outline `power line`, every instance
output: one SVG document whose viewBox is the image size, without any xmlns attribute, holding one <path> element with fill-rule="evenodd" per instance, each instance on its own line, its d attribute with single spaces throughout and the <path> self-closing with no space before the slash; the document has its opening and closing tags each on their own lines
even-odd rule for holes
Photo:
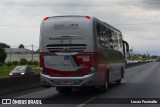
<svg viewBox="0 0 160 107">
<path fill-rule="evenodd" d="M 131 4 L 146 5 L 158 5 L 156 4 L 160 3 L 159 1 L 144 1 L 146 2 L 140 1 L 120 1 L 116 2 L 118 1 L 114 2 L 16 2 L 4 1 L 0 1 L 0 4 L 7 4 L 22 5 L 40 5 L 49 6 L 53 6 L 53 5 L 55 6 L 64 5 L 62 6 L 67 5 L 65 6 L 69 5 L 68 6 L 72 5 L 71 8 L 73 5 L 74 3 L 76 6 L 80 5 L 78 6 L 83 5 L 102 5 L 100 6 L 105 5 L 111 5 L 111 3 L 113 7 L 114 3 L 116 5 L 118 5 L 122 3 L 123 4 Z M 149 4 L 146 4 L 147 3 Z"/>
<path fill-rule="evenodd" d="M 32 28 L 37 27 L 41 27 L 39 26 L 23 26 L 19 25 L 21 26 L 15 25 L 0 25 L 0 27 L 34 27 Z"/>
<path fill-rule="evenodd" d="M 65 4 L 76 3 L 80 3 L 84 4 L 82 3 L 86 4 L 84 3 L 88 4 L 92 3 L 90 4 L 95 3 L 140 3 L 144 2 L 142 1 L 137 0 L 139 1 L 132 0 L 134 1 L 129 0 L 131 1 L 111 1 L 113 2 L 110 1 L 106 2 L 108 1 L 102 2 L 92 2 L 94 1 L 90 2 L 20 2 L 14 1 L 16 2 L 6 1 L 0 1 L 0 3 L 16 3 L 29 4 L 38 4 L 51 3 L 55 3 L 53 4 L 57 3 L 62 4 L 66 3 Z M 155 1 L 151 0 L 153 1 L 145 1 L 145 3 L 154 3 L 158 2 L 159 4 L 159 1 Z"/>
<path fill-rule="evenodd" d="M 83 11 L 83 14 L 92 14 L 97 13 L 95 14 L 100 13 L 110 13 L 108 14 L 117 13 L 139 13 L 144 12 L 142 13 L 146 12 L 144 13 L 151 12 L 160 12 L 160 11 L 154 10 L 156 11 L 113 11 L 99 12 L 86 12 L 84 13 Z M 23 14 L 17 13 L 13 14 L 15 13 L 1 14 L 0 12 L 0 15 L 43 15 L 54 14 L 52 13 L 38 14 Z M 63 13 L 58 13 L 61 14 L 70 14 L 71 12 L 65 12 Z M 82 12 L 78 13 L 75 14 L 81 14 Z M 72 14 L 73 14 L 74 13 L 72 13 Z"/>
<path fill-rule="evenodd" d="M 129 24 L 113 24 L 116 25 L 123 25 L 121 26 L 126 25 L 137 25 L 150 24 L 160 24 L 160 22 L 154 22 L 150 23 L 141 23 Z"/>
<path fill-rule="evenodd" d="M 25 49 L 26 47 L 30 47 L 38 49 L 40 48 L 34 45 L 27 45 L 25 46 L 24 44 Z M 14 48 L 18 47 L 17 48 L 20 46 L 14 46 L 16 45 L 12 46 L 14 45 L 8 45 L 11 47 L 16 47 Z"/>
<path fill-rule="evenodd" d="M 120 24 L 112 24 L 115 25 L 123 25 L 121 26 L 126 25 L 137 25 L 150 24 L 160 24 L 160 22 L 153 22 L 149 23 L 135 23 L 129 24 L 131 23 L 126 24 L 128 23 Z M 23 26 L 11 25 L 0 25 L 0 27 L 41 27 L 39 26 Z"/>
</svg>

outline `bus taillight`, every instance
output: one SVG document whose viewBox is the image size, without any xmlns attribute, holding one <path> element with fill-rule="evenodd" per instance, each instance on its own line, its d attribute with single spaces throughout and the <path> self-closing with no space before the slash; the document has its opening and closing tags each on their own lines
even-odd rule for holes
<svg viewBox="0 0 160 107">
<path fill-rule="evenodd" d="M 86 16 L 87 19 L 90 19 L 90 16 Z"/>
<path fill-rule="evenodd" d="M 86 65 L 87 66 L 94 67 L 95 65 L 95 58 L 94 54 L 85 54 L 87 55 L 84 54 L 82 55 L 77 55 L 77 59 L 79 64 Z"/>
<path fill-rule="evenodd" d="M 48 20 L 49 18 L 50 17 L 45 17 L 44 20 Z"/>
<path fill-rule="evenodd" d="M 95 58 L 94 54 L 91 54 L 90 57 L 90 66 L 93 67 L 95 66 Z"/>
<path fill-rule="evenodd" d="M 40 67 L 44 67 L 44 59 L 43 55 L 40 55 Z"/>
</svg>

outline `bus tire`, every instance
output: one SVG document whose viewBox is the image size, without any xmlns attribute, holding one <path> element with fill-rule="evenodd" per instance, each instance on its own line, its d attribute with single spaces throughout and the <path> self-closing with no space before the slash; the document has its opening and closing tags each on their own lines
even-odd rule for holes
<svg viewBox="0 0 160 107">
<path fill-rule="evenodd" d="M 68 87 L 56 87 L 56 90 L 60 93 L 71 93 L 72 92 L 72 88 Z"/>
<path fill-rule="evenodd" d="M 119 85 L 120 85 L 123 77 L 123 70 L 121 70 L 121 75 L 120 79 L 116 80 L 116 84 Z"/>
<path fill-rule="evenodd" d="M 119 85 L 121 84 L 121 80 L 123 79 L 120 79 L 116 81 L 116 84 Z"/>
<path fill-rule="evenodd" d="M 51 86 L 41 85 L 41 87 L 46 88 L 51 88 Z"/>
<path fill-rule="evenodd" d="M 108 90 L 109 84 L 109 72 L 107 72 L 105 79 L 105 84 L 101 86 L 100 85 L 100 90 L 99 91 L 104 93 L 105 92 Z"/>
</svg>

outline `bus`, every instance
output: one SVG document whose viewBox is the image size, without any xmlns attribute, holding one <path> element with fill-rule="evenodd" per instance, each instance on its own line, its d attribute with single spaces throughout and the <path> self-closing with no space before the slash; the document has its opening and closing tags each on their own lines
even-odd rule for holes
<svg viewBox="0 0 160 107">
<path fill-rule="evenodd" d="M 100 91 L 104 92 L 108 89 L 109 83 L 114 82 L 120 84 L 122 79 L 125 74 L 125 59 L 126 55 L 129 51 L 129 46 L 127 42 L 123 38 L 121 31 L 110 25 L 94 17 L 88 16 L 53 16 L 44 18 L 41 24 L 40 31 L 40 38 L 39 42 L 40 52 L 40 68 L 41 70 L 40 75 L 41 85 L 45 87 L 56 87 L 56 90 L 60 93 L 71 92 L 73 88 L 88 87 L 94 87 Z"/>
</svg>

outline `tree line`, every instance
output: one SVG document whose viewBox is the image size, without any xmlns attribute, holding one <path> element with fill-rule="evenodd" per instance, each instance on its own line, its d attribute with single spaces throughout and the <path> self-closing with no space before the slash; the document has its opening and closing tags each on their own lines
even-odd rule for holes
<svg viewBox="0 0 160 107">
<path fill-rule="evenodd" d="M 7 58 L 7 53 L 6 53 L 4 48 L 10 48 L 10 45 L 8 45 L 5 43 L 0 43 L 0 65 L 4 64 L 5 62 L 6 56 Z M 26 47 L 22 44 L 21 44 L 17 47 L 20 48 L 24 48 Z M 39 52 L 39 48 L 38 50 L 33 53 L 38 53 Z M 26 62 L 26 64 L 29 63 L 31 63 L 31 61 L 27 61 L 29 62 Z M 8 65 L 12 63 L 12 62 L 8 62 L 7 61 Z M 16 62 L 15 60 L 15 62 L 13 61 L 13 63 L 17 62 L 16 63 L 19 61 Z M 21 60 L 19 63 L 21 64 Z M 23 59 L 22 58 L 22 60 L 23 60 Z"/>
</svg>

